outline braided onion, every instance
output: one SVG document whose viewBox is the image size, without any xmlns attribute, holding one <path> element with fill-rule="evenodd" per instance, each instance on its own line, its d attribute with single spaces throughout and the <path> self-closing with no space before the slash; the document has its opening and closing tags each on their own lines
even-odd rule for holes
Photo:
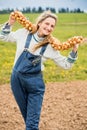
<svg viewBox="0 0 87 130">
<path fill-rule="evenodd" d="M 15 11 L 11 13 L 11 18 L 16 20 L 17 21 L 21 24 L 27 29 L 31 32 L 33 33 L 33 32 L 37 30 L 37 27 L 28 20 L 26 18 L 22 13 L 18 11 Z"/>
<path fill-rule="evenodd" d="M 71 38 L 69 38 L 66 42 L 60 43 L 58 40 L 58 43 L 56 37 L 55 39 L 54 37 L 52 42 L 50 42 L 52 46 L 55 50 L 67 50 L 72 47 L 76 44 L 79 44 L 83 42 L 83 37 L 81 36 L 75 36 Z"/>
<path fill-rule="evenodd" d="M 49 36 L 49 37 L 48 41 L 55 50 L 67 50 L 72 47 L 76 44 L 79 44 L 83 42 L 83 37 L 81 36 L 75 36 L 69 39 L 65 42 L 61 43 L 55 38 L 53 36 Z M 18 11 L 15 11 L 11 13 L 11 18 L 14 19 L 24 26 L 26 29 L 33 33 L 37 31 L 37 29 L 36 25 L 33 24 L 28 20 L 26 18 L 22 13 Z"/>
</svg>

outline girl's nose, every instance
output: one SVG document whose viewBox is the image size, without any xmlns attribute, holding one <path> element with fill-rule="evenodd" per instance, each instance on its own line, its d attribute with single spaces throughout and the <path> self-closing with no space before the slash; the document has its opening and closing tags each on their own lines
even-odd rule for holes
<svg viewBox="0 0 87 130">
<path fill-rule="evenodd" d="M 48 26 L 47 28 L 50 32 L 51 30 L 51 26 Z"/>
</svg>

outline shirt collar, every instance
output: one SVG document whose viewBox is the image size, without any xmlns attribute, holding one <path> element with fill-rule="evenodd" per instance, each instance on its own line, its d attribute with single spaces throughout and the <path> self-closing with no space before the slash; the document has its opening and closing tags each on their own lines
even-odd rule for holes
<svg viewBox="0 0 87 130">
<path fill-rule="evenodd" d="M 37 31 L 34 35 L 33 33 L 33 37 L 36 42 L 40 42 L 44 40 L 46 38 L 42 37 L 39 37 Z"/>
</svg>

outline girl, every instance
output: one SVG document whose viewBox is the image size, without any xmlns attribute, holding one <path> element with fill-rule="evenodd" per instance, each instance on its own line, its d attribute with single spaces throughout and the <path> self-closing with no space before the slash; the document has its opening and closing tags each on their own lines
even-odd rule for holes
<svg viewBox="0 0 87 130">
<path fill-rule="evenodd" d="M 42 72 L 44 69 L 43 63 L 45 60 L 50 58 L 50 59 L 54 60 L 55 63 L 65 69 L 70 69 L 76 60 L 77 58 L 77 52 L 78 46 L 77 44 L 72 47 L 72 51 L 70 53 L 68 57 L 62 56 L 59 51 L 54 49 L 51 45 L 50 43 L 52 38 L 51 34 L 53 31 L 55 27 L 57 20 L 57 16 L 49 11 L 45 11 L 39 16 L 36 23 L 37 28 L 38 29 L 33 32 L 30 31 L 24 28 L 18 30 L 14 32 L 11 31 L 12 26 L 15 22 L 15 19 L 12 18 L 10 14 L 10 16 L 8 22 L 4 24 L 0 34 L 0 39 L 11 42 L 16 42 L 17 48 L 16 54 L 15 57 L 14 65 L 11 77 L 11 86 L 13 93 L 21 112 L 25 122 L 26 126 L 26 130 L 39 130 L 39 123 L 41 110 L 43 98 L 45 90 L 45 86 L 44 84 Z"/>
</svg>

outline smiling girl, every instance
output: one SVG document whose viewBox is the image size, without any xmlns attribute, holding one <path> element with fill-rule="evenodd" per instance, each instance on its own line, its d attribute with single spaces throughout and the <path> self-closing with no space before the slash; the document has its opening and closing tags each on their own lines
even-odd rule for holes
<svg viewBox="0 0 87 130">
<path fill-rule="evenodd" d="M 26 126 L 26 130 L 39 130 L 39 123 L 41 110 L 43 99 L 44 94 L 45 90 L 45 84 L 44 84 L 42 71 L 44 70 L 44 61 L 46 61 L 48 59 L 52 59 L 56 64 L 64 69 L 70 69 L 76 60 L 77 58 L 77 52 L 78 46 L 77 44 L 72 47 L 72 51 L 70 52 L 69 56 L 66 57 L 60 54 L 60 52 L 52 47 L 49 41 L 51 41 L 50 38 L 50 36 L 54 29 L 57 22 L 57 16 L 51 12 L 49 11 L 45 11 L 39 16 L 36 23 L 37 29 L 36 31 L 32 33 L 32 32 L 24 28 L 20 29 L 19 29 L 16 31 L 15 32 L 11 31 L 12 26 L 15 22 L 15 18 L 14 20 L 10 15 L 9 18 L 9 19 L 7 23 L 5 23 L 1 31 L 0 38 L 1 39 L 5 41 L 14 42 L 16 43 L 17 47 L 15 58 L 14 65 L 11 77 L 11 85 L 12 91 L 19 107 L 25 122 Z"/>
</svg>

